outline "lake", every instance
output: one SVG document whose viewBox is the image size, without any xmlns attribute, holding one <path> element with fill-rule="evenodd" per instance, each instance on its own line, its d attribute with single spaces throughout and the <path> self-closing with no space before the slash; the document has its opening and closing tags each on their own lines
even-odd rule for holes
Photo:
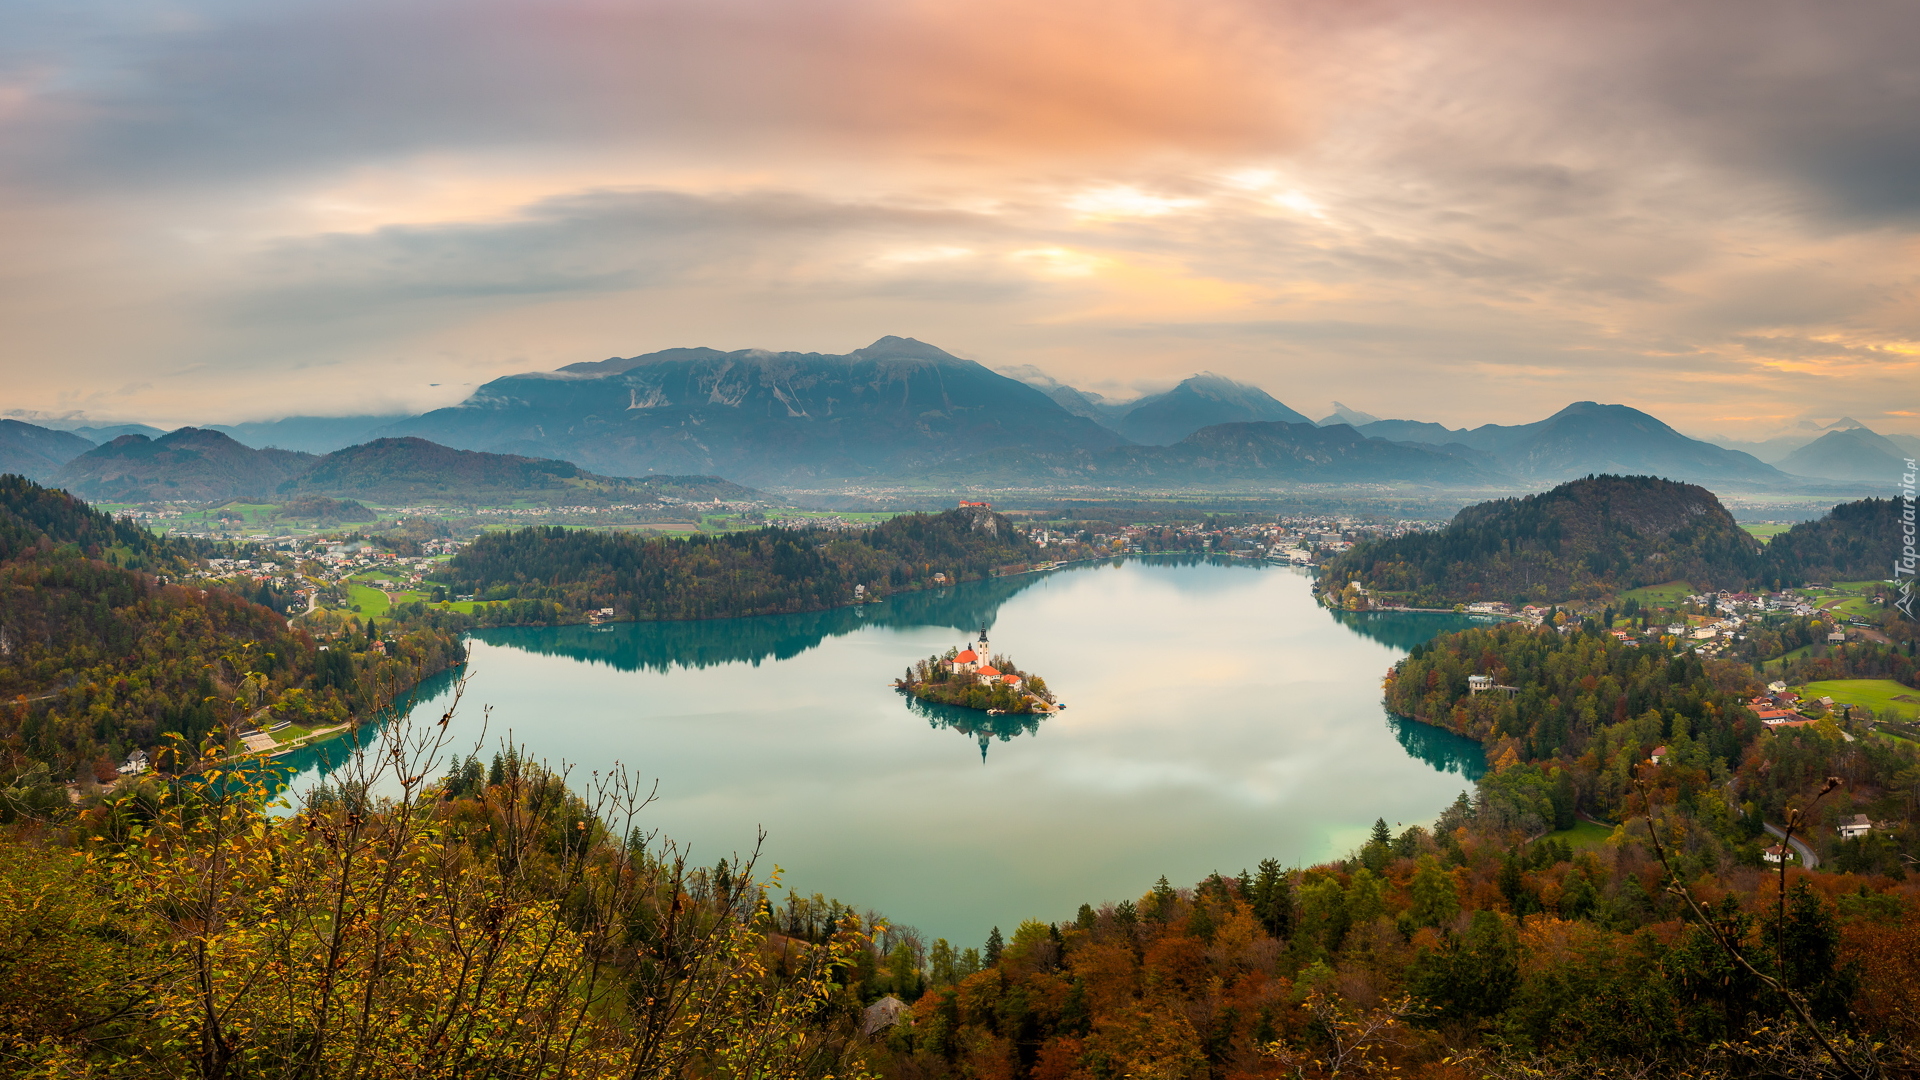
<svg viewBox="0 0 1920 1080">
<path fill-rule="evenodd" d="M 1334 614 L 1314 604 L 1306 571 L 1244 562 L 1163 555 L 896 596 L 887 602 L 806 615 L 677 623 L 487 630 L 471 636 L 467 694 L 454 728 L 470 744 L 491 705 L 490 744 L 509 735 L 536 757 L 603 771 L 613 760 L 660 784 L 649 823 L 708 863 L 751 847 L 758 828 L 768 831 L 762 867 L 781 866 L 784 887 L 828 895 L 962 945 L 978 945 L 995 924 L 1008 933 L 1023 919 L 1070 920 L 1081 903 L 1137 898 L 1162 874 L 1178 886 L 1251 867 L 1268 856 L 1293 866 L 1344 854 L 1362 842 L 1372 822 L 1429 823 L 1483 768 L 1478 744 L 1384 713 L 1379 681 L 1408 647 L 1469 623 L 1453 614 Z M 890 688 L 909 663 L 971 640 L 984 625 L 995 649 L 1044 679 L 1068 709 L 1053 717 L 1004 717 L 920 703 Z M 450 678 L 424 686 L 417 713 L 437 718 L 446 706 Z M 295 759 L 297 791 L 319 776 L 312 750 Z"/>
</svg>

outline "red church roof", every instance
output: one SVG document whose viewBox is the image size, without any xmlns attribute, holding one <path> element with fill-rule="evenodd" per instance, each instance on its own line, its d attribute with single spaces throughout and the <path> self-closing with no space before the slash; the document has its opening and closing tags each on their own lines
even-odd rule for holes
<svg viewBox="0 0 1920 1080">
<path fill-rule="evenodd" d="M 996 669 L 990 666 L 983 666 L 979 669 L 978 674 L 990 678 L 998 677 L 1002 674 Z"/>
<path fill-rule="evenodd" d="M 967 649 L 960 652 L 955 658 L 955 663 L 974 663 L 978 661 L 978 657 L 973 650 Z"/>
</svg>

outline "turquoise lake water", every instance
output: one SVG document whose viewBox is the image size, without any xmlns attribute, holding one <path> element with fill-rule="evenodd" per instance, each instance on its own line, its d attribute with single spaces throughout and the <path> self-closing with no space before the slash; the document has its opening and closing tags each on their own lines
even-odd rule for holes
<svg viewBox="0 0 1920 1080">
<path fill-rule="evenodd" d="M 1347 853 L 1374 822 L 1429 823 L 1483 768 L 1478 745 L 1435 728 L 1393 719 L 1381 707 L 1380 678 L 1411 645 L 1469 623 L 1449 614 L 1340 615 L 1315 605 L 1304 570 L 1184 557 L 1157 557 L 1002 579 L 810 615 L 677 623 L 487 630 L 471 638 L 466 698 L 451 728 L 469 750 L 490 705 L 486 758 L 508 734 L 534 756 L 591 770 L 617 761 L 660 786 L 647 823 L 707 863 L 751 847 L 758 828 L 768 832 L 761 869 L 778 864 L 789 888 L 828 895 L 964 946 L 981 943 L 991 926 L 1071 918 L 1080 903 L 1138 897 L 1162 874 L 1178 885 L 1256 865 L 1265 856 L 1296 865 Z M 984 624 L 996 650 L 1043 677 L 1068 708 L 1054 718 L 1003 717 L 918 703 L 888 685 L 911 662 L 971 639 Z M 447 706 L 450 678 L 423 686 L 416 714 L 438 718 Z M 293 758 L 298 792 L 320 775 L 314 750 Z"/>
</svg>

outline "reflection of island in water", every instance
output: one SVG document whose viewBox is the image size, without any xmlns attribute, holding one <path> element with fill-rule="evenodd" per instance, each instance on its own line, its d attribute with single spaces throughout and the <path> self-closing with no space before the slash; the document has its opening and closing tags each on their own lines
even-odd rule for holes
<svg viewBox="0 0 1920 1080">
<path fill-rule="evenodd" d="M 990 741 L 995 738 L 1005 742 L 1020 734 L 1037 734 L 1046 714 L 990 714 L 984 711 L 932 702 L 907 695 L 903 698 L 909 711 L 925 717 L 931 728 L 953 730 L 977 739 L 983 764 L 986 759 Z"/>
</svg>

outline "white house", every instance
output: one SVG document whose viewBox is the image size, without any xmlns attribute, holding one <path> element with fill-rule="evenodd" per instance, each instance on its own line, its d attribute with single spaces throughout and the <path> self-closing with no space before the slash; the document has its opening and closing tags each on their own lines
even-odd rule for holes
<svg viewBox="0 0 1920 1080">
<path fill-rule="evenodd" d="M 1857 814 L 1841 820 L 1836 827 L 1841 839 L 1855 839 L 1866 836 L 1872 829 L 1872 823 L 1865 814 Z"/>
</svg>

